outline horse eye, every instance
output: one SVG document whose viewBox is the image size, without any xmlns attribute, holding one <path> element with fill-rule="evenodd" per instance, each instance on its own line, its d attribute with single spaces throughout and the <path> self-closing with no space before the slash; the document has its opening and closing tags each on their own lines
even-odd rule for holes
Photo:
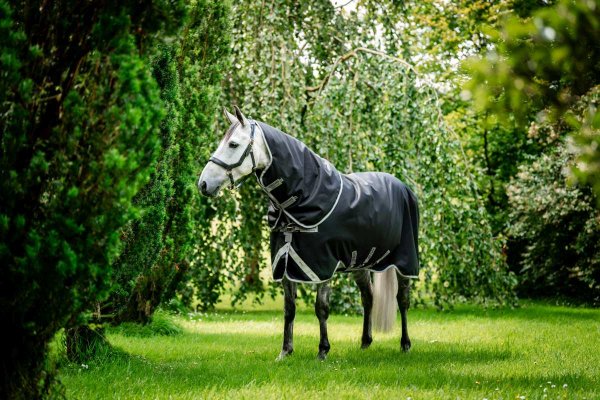
<svg viewBox="0 0 600 400">
<path fill-rule="evenodd" d="M 238 147 L 239 145 L 238 143 L 234 142 L 229 142 L 229 146 L 230 148 L 234 148 L 234 149 Z"/>
</svg>

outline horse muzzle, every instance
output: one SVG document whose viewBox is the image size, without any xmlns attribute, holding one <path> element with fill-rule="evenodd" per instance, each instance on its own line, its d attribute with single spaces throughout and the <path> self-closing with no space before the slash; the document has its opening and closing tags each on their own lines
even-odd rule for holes
<svg viewBox="0 0 600 400">
<path fill-rule="evenodd" d="M 220 188 L 220 185 L 211 185 L 209 181 L 208 183 L 206 180 L 199 180 L 198 185 L 198 189 L 201 194 L 208 197 L 212 197 L 216 196 Z"/>
</svg>

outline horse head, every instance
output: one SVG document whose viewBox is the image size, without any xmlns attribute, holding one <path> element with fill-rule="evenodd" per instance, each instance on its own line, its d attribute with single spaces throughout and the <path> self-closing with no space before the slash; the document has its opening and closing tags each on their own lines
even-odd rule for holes
<svg viewBox="0 0 600 400">
<path fill-rule="evenodd" d="M 226 120 L 231 124 L 216 150 L 212 155 L 204 168 L 198 181 L 198 189 L 204 196 L 216 196 L 221 188 L 228 183 L 230 188 L 234 188 L 242 179 L 265 165 L 266 150 L 263 139 L 255 122 L 247 119 L 236 105 L 234 115 L 223 109 Z"/>
</svg>

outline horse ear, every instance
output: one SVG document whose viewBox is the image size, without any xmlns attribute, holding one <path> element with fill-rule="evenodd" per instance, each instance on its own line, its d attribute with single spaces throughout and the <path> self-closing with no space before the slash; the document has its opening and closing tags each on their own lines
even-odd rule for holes
<svg viewBox="0 0 600 400">
<path fill-rule="evenodd" d="M 248 124 L 248 120 L 246 118 L 242 113 L 240 109 L 236 106 L 234 106 L 234 108 L 237 118 L 241 124 L 242 126 L 246 126 Z"/>
<path fill-rule="evenodd" d="M 228 120 L 230 124 L 237 122 L 237 120 L 236 116 L 235 116 L 229 112 L 227 110 L 224 106 L 223 109 L 223 113 L 226 119 L 227 120 Z"/>
</svg>

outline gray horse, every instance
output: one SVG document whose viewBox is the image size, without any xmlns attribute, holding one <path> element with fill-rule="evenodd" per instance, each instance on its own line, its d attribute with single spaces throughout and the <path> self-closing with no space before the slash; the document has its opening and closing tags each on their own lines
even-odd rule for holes
<svg viewBox="0 0 600 400">
<path fill-rule="evenodd" d="M 315 310 L 320 326 L 319 358 L 324 360 L 330 348 L 327 333 L 330 288 L 328 282 L 336 272 L 350 272 L 360 289 L 364 313 L 362 348 L 368 348 L 372 341 L 372 319 L 376 328 L 386 331 L 391 329 L 396 317 L 396 297 L 402 319 L 401 349 L 408 352 L 411 345 L 407 329 L 407 311 L 409 306 L 410 278 L 417 278 L 419 270 L 418 247 L 419 210 L 416 196 L 406 185 L 391 175 L 377 172 L 342 174 L 326 160 L 318 156 L 298 140 L 262 122 L 248 120 L 236 106 L 234 115 L 224 109 L 225 116 L 231 125 L 199 177 L 198 188 L 204 196 L 216 196 L 220 189 L 227 184 L 233 188 L 253 173 L 269 200 L 268 220 L 271 233 L 271 257 L 273 278 L 284 283 L 285 318 L 283 346 L 278 359 L 282 359 L 293 352 L 293 326 L 297 283 L 314 283 L 318 285 Z M 376 272 L 373 289 L 370 271 Z"/>
</svg>

